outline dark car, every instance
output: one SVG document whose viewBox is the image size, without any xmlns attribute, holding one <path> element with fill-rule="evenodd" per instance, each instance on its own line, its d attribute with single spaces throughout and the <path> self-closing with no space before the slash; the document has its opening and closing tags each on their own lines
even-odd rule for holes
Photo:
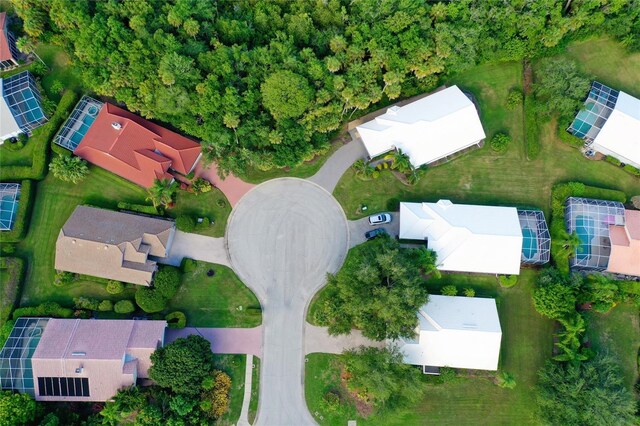
<svg viewBox="0 0 640 426">
<path fill-rule="evenodd" d="M 365 233 L 366 240 L 370 240 L 379 236 L 388 234 L 387 233 L 387 231 L 383 228 L 379 228 L 371 230 Z"/>
</svg>

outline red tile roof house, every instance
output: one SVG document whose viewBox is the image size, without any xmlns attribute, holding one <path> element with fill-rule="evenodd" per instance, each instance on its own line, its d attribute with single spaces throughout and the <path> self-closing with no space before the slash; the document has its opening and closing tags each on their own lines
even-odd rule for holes
<svg viewBox="0 0 640 426">
<path fill-rule="evenodd" d="M 18 52 L 13 34 L 9 32 L 7 26 L 8 22 L 7 17 L 5 12 L 0 12 L 0 70 L 6 70 L 18 66 Z"/>
<path fill-rule="evenodd" d="M 152 186 L 155 179 L 166 179 L 173 180 L 171 169 L 185 176 L 194 169 L 201 155 L 201 148 L 199 144 L 174 132 L 146 120 L 130 112 L 106 102 L 73 153 L 94 164 L 146 188 Z"/>
</svg>

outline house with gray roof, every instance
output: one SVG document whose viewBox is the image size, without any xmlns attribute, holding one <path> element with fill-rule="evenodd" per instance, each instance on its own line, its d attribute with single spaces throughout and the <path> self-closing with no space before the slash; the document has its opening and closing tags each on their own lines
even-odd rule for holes
<svg viewBox="0 0 640 426">
<path fill-rule="evenodd" d="M 142 285 L 150 286 L 158 266 L 155 259 L 167 257 L 175 234 L 175 223 L 169 220 L 107 210 L 86 206 L 78 206 L 61 229 L 56 243 L 55 270 L 65 271 Z"/>
</svg>

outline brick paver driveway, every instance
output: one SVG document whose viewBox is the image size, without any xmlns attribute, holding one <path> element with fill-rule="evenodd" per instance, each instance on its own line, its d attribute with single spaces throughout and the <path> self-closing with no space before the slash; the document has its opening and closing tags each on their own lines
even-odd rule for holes
<svg viewBox="0 0 640 426">
<path fill-rule="evenodd" d="M 295 178 L 283 178 L 269 181 L 256 187 L 241 199 L 232 212 L 227 230 L 227 245 L 232 266 L 244 283 L 255 292 L 261 302 L 263 310 L 263 356 L 261 368 L 259 410 L 256 424 L 275 426 L 311 425 L 316 424 L 307 409 L 304 397 L 304 316 L 312 296 L 325 284 L 326 272 L 336 272 L 343 263 L 349 244 L 349 230 L 345 216 L 340 206 L 328 192 L 315 183 Z"/>
</svg>

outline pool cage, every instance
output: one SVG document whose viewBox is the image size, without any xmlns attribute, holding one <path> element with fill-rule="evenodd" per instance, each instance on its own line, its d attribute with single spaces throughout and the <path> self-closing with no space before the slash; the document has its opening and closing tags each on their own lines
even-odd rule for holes
<svg viewBox="0 0 640 426">
<path fill-rule="evenodd" d="M 615 107 L 619 93 L 619 91 L 610 88 L 596 81 L 593 81 L 589 94 L 585 102 L 585 107 L 579 111 L 571 125 L 567 130 L 570 133 L 583 139 L 588 144 L 592 143 L 606 122 Z"/>
<path fill-rule="evenodd" d="M 46 326 L 49 320 L 48 318 L 19 318 L 16 322 L 4 346 L 0 352 L 0 388 L 14 390 L 35 396 L 34 383 L 31 359 L 34 353 Z"/>
<path fill-rule="evenodd" d="M 77 147 L 93 123 L 104 104 L 101 102 L 88 96 L 83 96 L 75 107 L 71 114 L 54 138 L 54 143 L 73 152 Z"/>
<path fill-rule="evenodd" d="M 16 183 L 0 183 L 0 231 L 8 231 L 12 229 L 17 214 L 21 185 Z"/>
<path fill-rule="evenodd" d="M 523 246 L 521 256 L 521 260 L 522 264 L 540 265 L 548 263 L 550 259 L 551 241 L 550 234 L 543 212 L 539 210 L 518 210 L 518 217 L 522 231 L 523 237 Z"/>
<path fill-rule="evenodd" d="M 48 121 L 42 107 L 40 94 L 37 87 L 35 79 L 29 71 L 24 71 L 13 76 L 2 79 L 2 94 L 16 122 L 22 131 L 30 135 L 32 130 L 42 125 Z"/>
<path fill-rule="evenodd" d="M 594 270 L 601 271 L 607 269 L 611 248 L 611 244 L 609 236 L 609 227 L 613 225 L 624 226 L 625 222 L 625 211 L 622 203 L 613 201 L 570 197 L 565 203 L 565 224 L 568 234 L 577 234 L 580 241 L 575 254 L 570 260 L 570 266 L 575 269 Z"/>
</svg>

